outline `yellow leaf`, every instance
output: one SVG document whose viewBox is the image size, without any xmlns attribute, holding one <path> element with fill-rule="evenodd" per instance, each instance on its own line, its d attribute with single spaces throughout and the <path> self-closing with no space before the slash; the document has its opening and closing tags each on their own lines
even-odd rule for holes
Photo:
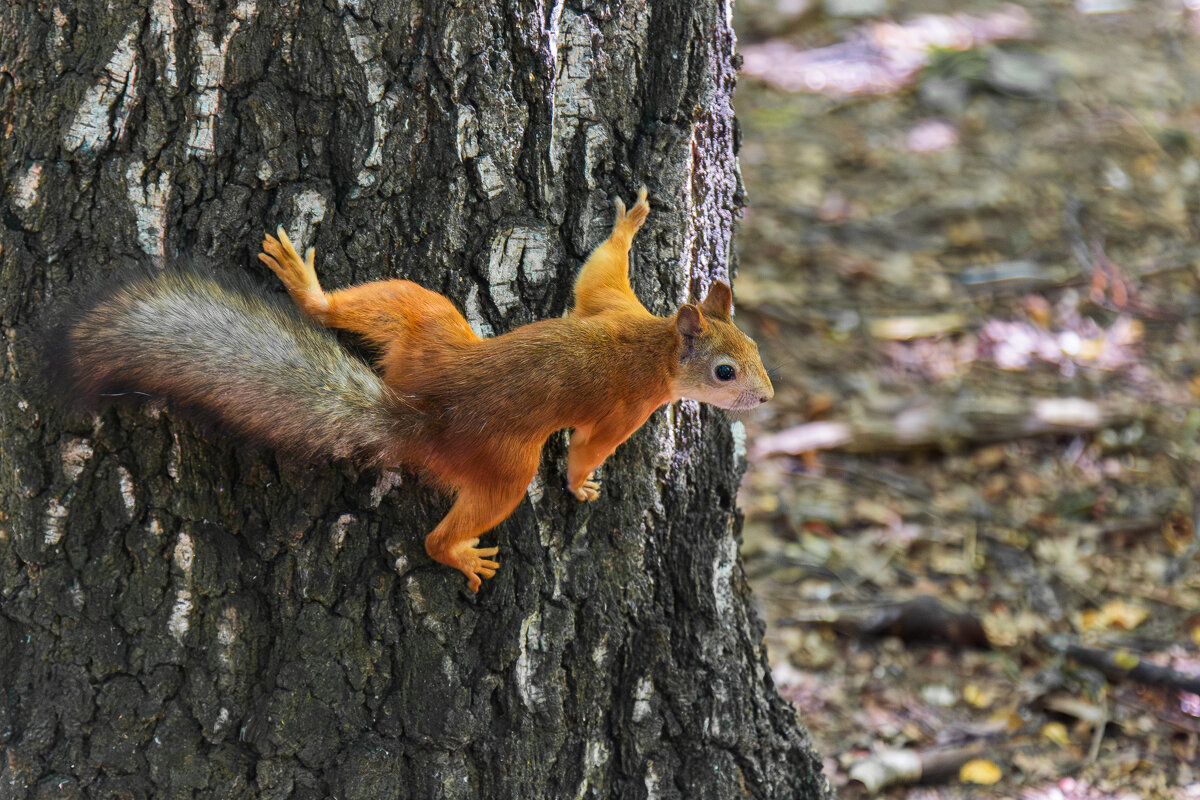
<svg viewBox="0 0 1200 800">
<path fill-rule="evenodd" d="M 1190 630 L 1190 637 L 1192 642 L 1195 646 L 1200 647 L 1200 622 L 1197 622 L 1197 624 L 1193 625 Z"/>
<path fill-rule="evenodd" d="M 1106 618 L 1106 627 L 1124 630 L 1131 630 L 1141 624 L 1148 616 L 1148 609 L 1139 605 L 1130 604 L 1118 599 L 1106 603 L 1101 610 L 1101 616 Z"/>
<path fill-rule="evenodd" d="M 1113 657 L 1113 662 L 1120 668 L 1126 671 L 1133 670 L 1140 662 L 1139 656 L 1128 650 L 1123 648 L 1114 652 Z"/>
<path fill-rule="evenodd" d="M 1054 743 L 1062 747 L 1067 747 L 1070 743 L 1069 735 L 1066 726 L 1060 722 L 1054 721 L 1048 723 L 1043 726 L 1040 733 L 1041 737 Z"/>
<path fill-rule="evenodd" d="M 994 700 L 994 694 L 973 683 L 969 683 L 963 689 L 963 699 L 970 705 L 976 708 L 986 708 L 991 706 Z"/>
<path fill-rule="evenodd" d="M 1080 625 L 1083 630 L 1106 630 L 1110 629 L 1131 630 L 1141 624 L 1147 617 L 1149 613 L 1146 607 L 1116 599 L 1106 603 L 1099 609 L 1086 609 L 1080 615 Z"/>
<path fill-rule="evenodd" d="M 999 766 L 987 759 L 974 759 L 962 765 L 959 772 L 959 780 L 964 783 L 969 783 L 983 785 L 992 785 L 998 782 L 1002 776 L 1002 772 Z"/>
</svg>

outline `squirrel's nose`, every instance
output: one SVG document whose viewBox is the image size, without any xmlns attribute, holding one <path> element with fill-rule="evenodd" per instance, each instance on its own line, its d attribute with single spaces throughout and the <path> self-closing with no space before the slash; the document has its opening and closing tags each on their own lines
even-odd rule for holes
<svg viewBox="0 0 1200 800">
<path fill-rule="evenodd" d="M 759 403 L 762 404 L 768 402 L 771 398 L 768 396 L 764 396 L 759 398 Z"/>
</svg>

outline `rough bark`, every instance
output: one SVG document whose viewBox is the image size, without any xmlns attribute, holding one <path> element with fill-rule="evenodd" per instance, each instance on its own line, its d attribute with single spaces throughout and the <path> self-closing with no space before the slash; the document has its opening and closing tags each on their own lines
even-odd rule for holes
<svg viewBox="0 0 1200 800">
<path fill-rule="evenodd" d="M 316 3 L 95 0 L 57 5 L 21 0 L 0 10 L 0 155 L 5 182 L 0 231 L 0 318 L 5 349 L 0 405 L 0 792 L 5 797 L 469 798 L 820 797 L 829 792 L 807 738 L 769 682 L 758 620 L 738 561 L 735 493 L 744 449 L 725 415 L 684 402 L 659 413 L 605 465 L 602 500 L 582 506 L 563 491 L 565 435 L 553 438 L 528 500 L 496 533 L 503 569 L 474 597 L 459 574 L 427 559 L 421 541 L 448 504 L 410 476 L 295 463 L 204 433 L 159 402 L 74 416 L 37 391 L 35 336 L 70 294 L 134 262 L 198 258 L 277 286 L 254 257 L 263 232 L 282 222 L 300 243 L 315 245 L 326 286 L 400 275 L 447 293 L 481 330 L 499 331 L 565 310 L 574 271 L 611 222 L 609 196 L 649 185 L 654 213 L 635 245 L 634 288 L 660 314 L 729 270 L 732 220 L 740 201 L 734 155 L 732 32 L 723 2 L 571 3 L 338 0 Z"/>
</svg>

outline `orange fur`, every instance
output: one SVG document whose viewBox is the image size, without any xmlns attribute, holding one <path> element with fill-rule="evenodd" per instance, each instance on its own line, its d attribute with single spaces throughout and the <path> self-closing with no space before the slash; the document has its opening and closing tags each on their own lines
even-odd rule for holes
<svg viewBox="0 0 1200 800">
<path fill-rule="evenodd" d="M 429 556 L 464 572 L 473 591 L 497 571 L 496 548 L 477 548 L 478 537 L 504 520 L 518 505 L 536 472 L 543 443 L 557 429 L 573 428 L 568 467 L 569 489 L 581 500 L 594 500 L 600 493 L 593 471 L 659 407 L 685 394 L 693 384 L 680 382 L 693 349 L 717 353 L 746 373 L 747 391 L 765 402 L 771 390 L 751 341 L 729 323 L 728 287 L 713 290 L 704 306 L 683 307 L 710 316 L 704 332 L 686 331 L 680 315 L 662 318 L 650 314 L 635 296 L 628 280 L 628 250 L 650 211 L 644 187 L 629 212 L 618 199 L 616 221 L 609 237 L 588 257 L 576 281 L 574 310 L 566 317 L 535 322 L 491 339 L 479 339 L 447 298 L 405 280 L 378 281 L 326 294 L 314 274 L 312 249 L 301 259 L 280 227 L 277 237 L 266 236 L 259 258 L 278 275 L 301 310 L 326 326 L 357 332 L 382 349 L 380 364 L 386 384 L 422 418 L 414 435 L 394 444 L 393 460 L 422 470 L 457 495 L 450 512 L 425 539 Z"/>
</svg>

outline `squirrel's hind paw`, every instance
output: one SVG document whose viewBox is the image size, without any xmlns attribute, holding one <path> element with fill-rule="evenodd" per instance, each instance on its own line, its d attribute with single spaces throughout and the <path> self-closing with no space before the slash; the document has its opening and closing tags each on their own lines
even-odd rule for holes
<svg viewBox="0 0 1200 800">
<path fill-rule="evenodd" d="M 594 501 L 599 498 L 600 482 L 592 479 L 590 474 L 588 478 L 583 482 L 579 488 L 572 490 L 575 497 L 581 501 L 586 502 Z"/>
<path fill-rule="evenodd" d="M 450 556 L 453 561 L 452 565 L 461 571 L 467 578 L 469 587 L 473 593 L 477 593 L 481 587 L 482 579 L 488 579 L 494 576 L 501 565 L 490 558 L 497 555 L 499 551 L 499 547 L 479 548 L 470 545 L 478 542 L 478 538 L 454 551 Z"/>
<path fill-rule="evenodd" d="M 258 258 L 274 272 L 302 310 L 318 319 L 323 319 L 323 314 L 329 310 L 329 302 L 322 290 L 316 275 L 314 266 L 315 254 L 312 247 L 307 250 L 303 259 L 297 253 L 281 225 L 277 230 L 276 236 L 266 235 Z"/>
<path fill-rule="evenodd" d="M 614 199 L 614 206 L 616 210 L 616 217 L 614 225 L 614 229 L 618 230 L 623 229 L 631 236 L 641 228 L 649 214 L 650 209 L 647 198 L 648 191 L 644 185 L 638 189 L 637 201 L 633 207 L 627 210 L 623 202 L 619 197 Z"/>
<path fill-rule="evenodd" d="M 281 226 L 277 231 L 277 236 L 265 235 L 262 245 L 263 252 L 259 254 L 259 259 L 273 270 L 290 291 L 307 291 L 318 285 L 313 264 L 313 249 L 309 249 L 306 259 L 301 259 Z"/>
</svg>

